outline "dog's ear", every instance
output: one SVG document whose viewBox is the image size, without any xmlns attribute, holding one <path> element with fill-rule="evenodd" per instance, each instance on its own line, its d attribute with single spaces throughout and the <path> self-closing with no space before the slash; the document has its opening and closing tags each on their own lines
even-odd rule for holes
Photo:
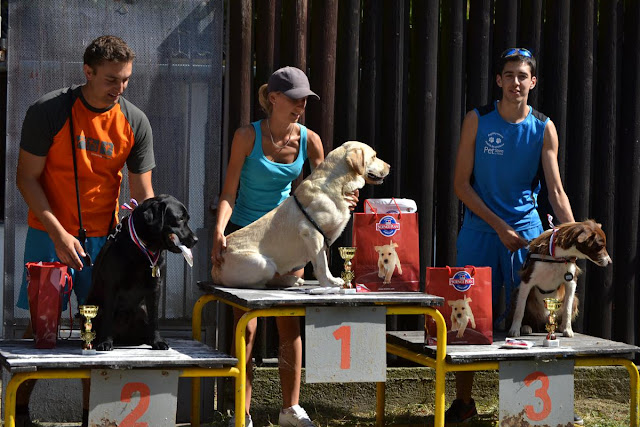
<svg viewBox="0 0 640 427">
<path fill-rule="evenodd" d="M 583 226 L 580 231 L 577 237 L 577 242 L 580 243 L 584 243 L 589 237 L 592 233 L 592 232 L 585 227 Z"/>
<path fill-rule="evenodd" d="M 378 252 L 380 251 L 382 247 L 380 246 L 374 246 L 374 250 L 377 252 Z"/>
<path fill-rule="evenodd" d="M 152 232 L 159 232 L 163 229 L 164 225 L 164 219 L 166 207 L 165 203 L 155 200 L 154 200 L 148 208 L 143 211 L 143 217 L 144 221 Z"/>
<path fill-rule="evenodd" d="M 396 248 L 400 246 L 396 243 L 393 243 L 392 241 L 392 245 L 395 249 Z"/>
<path fill-rule="evenodd" d="M 365 167 L 364 150 L 361 148 L 357 148 L 348 152 L 346 159 L 348 165 L 359 175 L 364 175 L 365 171 Z"/>
<path fill-rule="evenodd" d="M 465 301 L 468 302 L 472 302 L 472 301 L 471 297 L 465 297 Z"/>
<path fill-rule="evenodd" d="M 454 301 L 450 300 L 448 301 L 447 301 L 449 306 L 453 307 L 455 303 Z"/>
</svg>

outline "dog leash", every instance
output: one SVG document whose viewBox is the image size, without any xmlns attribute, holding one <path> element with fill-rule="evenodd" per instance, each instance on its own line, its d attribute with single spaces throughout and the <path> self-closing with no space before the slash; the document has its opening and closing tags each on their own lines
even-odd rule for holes
<svg viewBox="0 0 640 427">
<path fill-rule="evenodd" d="M 330 245 L 327 237 L 316 222 L 315 221 L 307 212 L 299 201 L 295 194 L 294 193 L 293 198 L 297 205 L 304 215 L 311 223 L 319 233 L 323 236 L 326 247 L 329 248 Z"/>
</svg>

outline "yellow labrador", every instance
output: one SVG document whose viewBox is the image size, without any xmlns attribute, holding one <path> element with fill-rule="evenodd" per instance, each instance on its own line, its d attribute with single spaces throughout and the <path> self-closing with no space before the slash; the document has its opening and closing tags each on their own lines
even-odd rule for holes
<svg viewBox="0 0 640 427">
<path fill-rule="evenodd" d="M 263 288 L 266 284 L 283 286 L 297 284 L 298 278 L 285 274 L 300 268 L 311 261 L 320 286 L 342 286 L 343 280 L 332 276 L 329 270 L 325 251 L 326 247 L 335 241 L 343 231 L 350 217 L 349 205 L 344 196 L 368 184 L 381 184 L 389 172 L 390 166 L 376 157 L 376 152 L 366 144 L 349 140 L 329 153 L 325 159 L 298 187 L 295 192 L 280 205 L 253 223 L 227 236 L 227 247 L 223 254 L 222 266 L 214 265 L 211 272 L 213 281 L 224 286 L 250 288 Z M 282 276 L 272 281 L 276 273 Z"/>
</svg>

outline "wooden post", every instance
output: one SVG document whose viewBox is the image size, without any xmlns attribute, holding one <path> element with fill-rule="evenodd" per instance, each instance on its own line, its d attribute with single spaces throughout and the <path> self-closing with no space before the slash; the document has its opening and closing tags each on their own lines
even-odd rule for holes
<svg viewBox="0 0 640 427">
<path fill-rule="evenodd" d="M 275 42 L 278 32 L 276 25 L 276 0 L 267 0 L 257 2 L 257 10 L 256 29 L 255 46 L 256 68 L 254 83 L 255 93 L 253 93 L 254 101 L 253 116 L 252 120 L 257 120 L 266 116 L 261 107 L 258 101 L 258 90 L 262 85 L 267 83 L 270 76 L 275 69 Z"/>
<path fill-rule="evenodd" d="M 415 192 L 419 215 L 421 283 L 424 283 L 426 266 L 433 266 L 434 240 L 434 209 L 436 130 L 438 37 L 439 29 L 439 0 L 430 0 L 422 2 L 413 2 L 413 17 L 414 21 L 413 30 L 413 49 L 414 57 L 418 59 L 413 62 L 411 85 L 415 94 L 412 98 L 409 110 L 412 118 L 409 128 L 410 135 L 409 139 L 415 142 L 411 150 L 417 163 L 409 162 L 409 167 L 413 167 L 412 176 L 417 177 L 418 188 Z"/>
<path fill-rule="evenodd" d="M 640 64 L 640 55 L 637 50 L 640 45 L 640 31 L 637 19 L 640 14 L 639 2 L 627 2 L 627 9 L 625 13 L 625 33 L 623 51 L 623 61 L 628 64 L 622 67 L 622 91 L 626 93 L 621 98 L 622 118 L 622 136 L 619 140 L 619 159 L 616 176 L 617 182 L 616 224 L 617 228 L 615 242 L 618 248 L 613 266 L 615 285 L 614 339 L 636 344 L 640 341 L 640 330 L 636 318 L 638 298 L 637 290 L 640 285 L 640 270 L 638 270 L 640 251 L 640 81 L 637 71 Z M 627 92 L 626 88 L 632 88 L 633 92 Z"/>
<path fill-rule="evenodd" d="M 229 2 L 230 22 L 234 24 L 229 25 L 229 47 L 227 51 L 228 58 L 229 88 L 229 139 L 226 144 L 230 147 L 234 132 L 239 127 L 250 123 L 250 117 L 252 70 L 252 0 L 238 0 Z M 226 155 L 230 152 L 227 148 Z"/>
<path fill-rule="evenodd" d="M 439 89 L 440 128 L 438 138 L 439 144 L 437 148 L 437 188 L 436 192 L 438 199 L 436 210 L 436 239 L 438 243 L 436 250 L 436 265 L 454 265 L 456 257 L 456 249 L 455 245 L 459 226 L 459 217 L 460 205 L 453 188 L 453 176 L 460 132 L 463 105 L 462 100 L 462 89 L 463 73 L 462 58 L 463 22 L 466 11 L 466 1 L 460 0 L 454 0 L 444 3 L 441 10 L 442 30 L 442 38 L 440 44 L 440 63 L 442 74 L 444 78 Z"/>
<path fill-rule="evenodd" d="M 618 136 L 616 124 L 619 118 L 616 97 L 618 78 L 618 68 L 617 63 L 619 31 L 618 26 L 618 16 L 619 0 L 602 0 L 599 4 L 599 23 L 600 27 L 598 44 L 599 48 L 598 57 L 609 59 L 599 62 L 597 80 L 602 83 L 597 85 L 596 122 L 596 141 L 600 142 L 593 147 L 593 181 L 592 210 L 594 217 L 600 222 L 607 235 L 607 246 L 612 259 L 616 259 L 616 246 L 614 230 L 615 220 L 615 180 L 616 158 L 615 154 Z M 590 278 L 587 291 L 588 299 L 585 305 L 588 312 L 599 315 L 588 316 L 588 332 L 607 339 L 611 338 L 613 322 L 613 268 L 601 268 L 590 263 L 587 268 Z"/>
<path fill-rule="evenodd" d="M 569 81 L 569 97 L 571 105 L 567 112 L 567 150 L 564 185 L 571 204 L 574 216 L 579 221 L 591 217 L 589 206 L 591 182 L 591 155 L 593 134 L 594 64 L 594 26 L 595 6 L 593 0 L 586 0 L 581 8 L 572 12 L 571 17 L 571 36 L 569 54 L 569 63 L 573 64 Z M 573 323 L 575 331 L 584 331 L 584 310 L 586 282 L 590 280 L 587 275 L 579 281 L 576 293 L 580 301 L 579 310 L 580 314 Z M 584 269 L 587 263 L 580 261 L 579 266 Z"/>
<path fill-rule="evenodd" d="M 379 109 L 381 101 L 382 27 L 382 13 L 381 2 L 374 0 L 363 0 L 362 11 L 363 17 L 361 43 L 361 70 L 360 87 L 358 101 L 358 135 L 361 140 L 376 149 L 381 145 L 380 138 L 380 113 Z M 365 186 L 360 194 L 362 199 L 373 197 L 374 191 L 374 186 Z"/>
<path fill-rule="evenodd" d="M 494 101 L 488 97 L 495 83 L 495 75 L 491 58 L 488 52 L 490 52 L 491 22 L 491 0 L 471 0 L 470 5 L 466 54 L 467 61 L 466 65 L 467 77 L 467 93 L 466 112 Z"/>
</svg>

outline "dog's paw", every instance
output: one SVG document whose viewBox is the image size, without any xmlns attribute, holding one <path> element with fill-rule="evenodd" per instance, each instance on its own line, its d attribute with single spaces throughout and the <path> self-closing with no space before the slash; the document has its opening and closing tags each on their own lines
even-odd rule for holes
<svg viewBox="0 0 640 427">
<path fill-rule="evenodd" d="M 108 339 L 106 340 L 101 342 L 94 347 L 98 351 L 112 351 L 114 347 L 113 345 L 113 341 L 112 339 Z"/>
<path fill-rule="evenodd" d="M 152 344 L 152 349 L 155 350 L 167 350 L 170 348 L 167 342 L 163 339 L 161 339 L 154 341 Z"/>
<path fill-rule="evenodd" d="M 520 336 L 520 332 L 519 328 L 511 328 L 509 331 L 508 336 L 511 337 L 518 337 Z"/>
<path fill-rule="evenodd" d="M 342 287 L 345 283 L 343 279 L 339 278 L 332 277 L 328 277 L 326 281 L 327 282 L 319 280 L 321 286 L 326 287 Z"/>
<path fill-rule="evenodd" d="M 565 329 L 563 333 L 564 338 L 565 337 L 569 337 L 570 338 L 574 336 L 574 332 L 573 332 L 572 328 L 568 327 L 570 328 Z"/>
<path fill-rule="evenodd" d="M 520 330 L 522 335 L 527 335 L 532 334 L 533 330 L 531 326 L 527 325 L 523 325 Z"/>
</svg>

